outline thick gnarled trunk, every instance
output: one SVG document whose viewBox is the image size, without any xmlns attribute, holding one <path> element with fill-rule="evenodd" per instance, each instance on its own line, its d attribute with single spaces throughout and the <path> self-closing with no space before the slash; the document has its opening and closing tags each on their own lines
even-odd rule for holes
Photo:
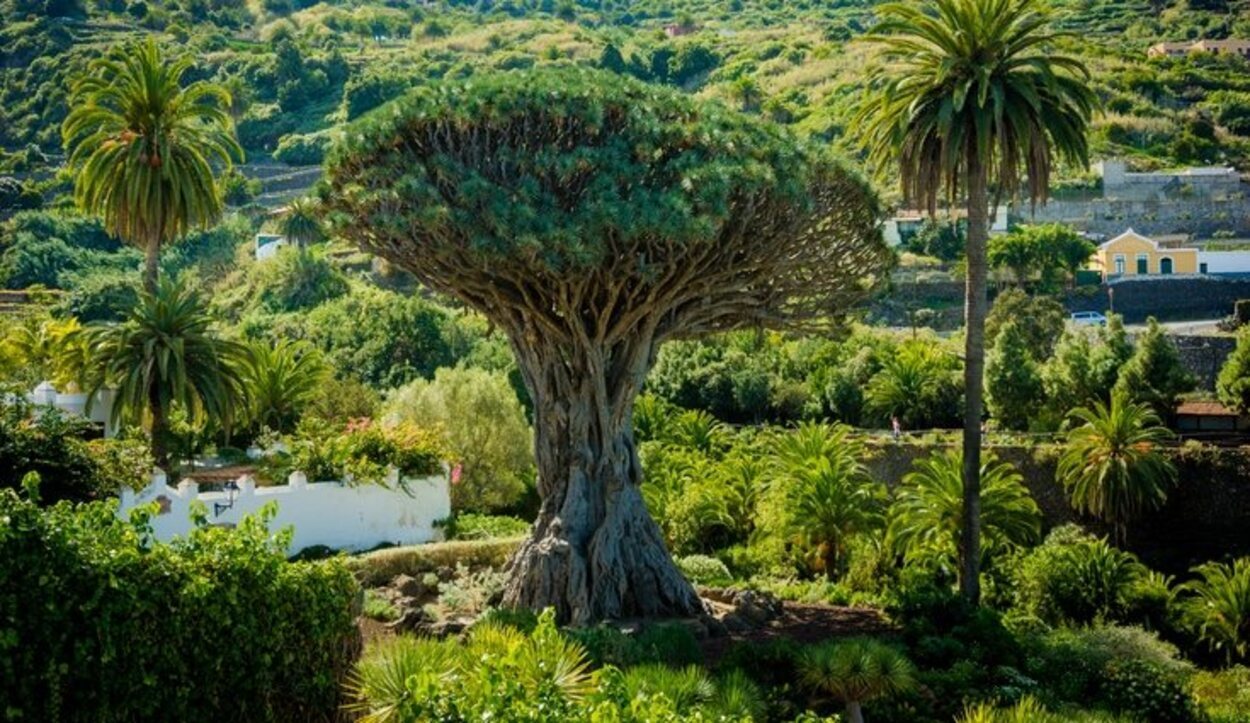
<svg viewBox="0 0 1250 723">
<path fill-rule="evenodd" d="M 541 508 L 531 536 L 509 562 L 510 578 L 504 593 L 504 605 L 534 609 L 555 608 L 559 620 L 576 624 L 630 617 L 690 616 L 702 612 L 702 603 L 672 562 L 658 528 L 645 507 L 641 493 L 642 471 L 635 447 L 632 424 L 633 403 L 655 351 L 647 338 L 605 349 L 588 344 L 576 349 L 524 348 L 514 340 L 514 347 L 535 404 L 535 446 Z"/>
</svg>

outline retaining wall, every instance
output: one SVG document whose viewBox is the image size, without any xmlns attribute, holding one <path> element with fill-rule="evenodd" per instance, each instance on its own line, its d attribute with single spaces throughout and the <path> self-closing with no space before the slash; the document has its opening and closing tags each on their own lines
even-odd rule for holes
<svg viewBox="0 0 1250 723">
<path fill-rule="evenodd" d="M 165 474 L 158 471 L 148 487 L 139 491 L 123 490 L 118 513 L 124 519 L 135 506 L 156 502 L 159 511 L 151 520 L 155 538 L 164 541 L 189 534 L 193 526 L 190 516 L 192 503 L 198 501 L 206 507 L 209 525 L 236 526 L 245 515 L 253 514 L 270 501 L 277 503 L 277 513 L 271 525 L 271 531 L 292 525 L 294 533 L 289 552 L 295 553 L 305 548 L 321 545 L 338 550 L 359 551 L 373 548 L 382 544 L 411 545 L 440 539 L 441 533 L 433 524 L 450 516 L 449 481 L 442 475 L 404 481 L 405 490 L 396 485 L 396 476 L 392 475 L 385 486 L 378 484 L 347 485 L 338 481 L 309 483 L 301 472 L 293 473 L 285 486 L 258 487 L 250 477 L 239 478 L 237 495 L 230 507 L 228 492 L 199 492 L 196 482 L 185 481 L 174 487 L 167 486 Z"/>
</svg>

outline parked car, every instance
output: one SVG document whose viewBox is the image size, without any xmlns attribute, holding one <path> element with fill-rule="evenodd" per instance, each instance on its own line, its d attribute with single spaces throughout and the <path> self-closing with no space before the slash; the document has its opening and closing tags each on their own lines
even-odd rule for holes
<svg viewBox="0 0 1250 723">
<path fill-rule="evenodd" d="M 1070 317 L 1073 324 L 1080 326 L 1104 326 L 1108 323 L 1106 316 L 1098 312 L 1087 311 L 1072 313 Z"/>
</svg>

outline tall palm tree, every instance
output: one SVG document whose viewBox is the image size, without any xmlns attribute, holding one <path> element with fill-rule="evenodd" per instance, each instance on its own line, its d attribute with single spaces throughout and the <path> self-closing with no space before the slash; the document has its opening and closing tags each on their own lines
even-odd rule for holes
<svg viewBox="0 0 1250 723">
<path fill-rule="evenodd" d="M 896 548 L 909 558 L 932 556 L 944 561 L 964 561 L 967 554 L 963 532 L 968 527 L 965 522 L 967 507 L 964 503 L 966 485 L 961 450 L 953 449 L 935 453 L 916 462 L 913 471 L 904 476 L 891 509 L 888 536 Z M 1024 485 L 1022 476 L 1011 464 L 999 461 L 991 452 L 981 456 L 979 500 L 978 508 L 982 517 L 976 549 L 981 554 L 1034 542 L 1040 534 L 1041 518 L 1040 510 Z M 963 576 L 967 567 L 956 563 L 957 574 Z"/>
<path fill-rule="evenodd" d="M 192 227 L 209 227 L 221 217 L 224 201 L 214 171 L 225 174 L 242 151 L 235 138 L 228 93 L 220 86 L 200 80 L 183 87 L 181 77 L 193 65 L 190 56 L 172 60 L 164 57 L 153 40 L 113 48 L 106 56 L 93 61 L 71 90 L 70 111 L 62 125 L 62 136 L 75 177 L 74 199 L 80 208 L 101 218 L 108 232 L 145 251 L 144 290 L 156 294 L 160 246 L 183 237 Z"/>
<path fill-rule="evenodd" d="M 277 226 L 280 234 L 301 248 L 320 242 L 325 239 L 325 230 L 319 215 L 316 201 L 310 197 L 301 197 L 291 201 L 280 215 Z"/>
<path fill-rule="evenodd" d="M 244 409 L 245 395 L 242 370 L 248 357 L 246 346 L 217 336 L 211 328 L 212 318 L 204 301 L 193 291 L 164 281 L 155 294 L 143 293 L 140 303 L 121 324 L 100 327 L 93 333 L 92 356 L 98 365 L 92 396 L 107 384 L 117 389 L 117 400 L 112 413 L 115 420 L 141 421 L 146 417 L 150 427 L 152 451 L 157 464 L 164 467 L 169 461 L 169 412 L 175 403 L 184 409 L 192 420 L 210 418 L 228 430 L 237 412 Z"/>
<path fill-rule="evenodd" d="M 1116 391 L 1109 406 L 1097 400 L 1092 406 L 1073 410 L 1070 415 L 1084 424 L 1070 430 L 1057 469 L 1057 476 L 1064 486 L 1075 509 L 1102 519 L 1114 525 L 1118 544 L 1123 543 L 1127 524 L 1144 511 L 1157 508 L 1166 501 L 1168 489 L 1176 483 L 1177 469 L 1160 451 L 1159 444 L 1172 435 L 1148 404 L 1131 402 L 1124 393 Z"/>
<path fill-rule="evenodd" d="M 1076 59 L 1057 52 L 1052 43 L 1061 35 L 1051 31 L 1040 0 L 931 0 L 927 2 L 890 3 L 877 9 L 882 20 L 870 38 L 880 45 L 883 63 L 869 79 L 874 90 L 858 113 L 856 125 L 864 128 L 871 159 L 884 168 L 896 155 L 904 200 L 921 203 L 934 216 L 939 195 L 951 204 L 964 195 L 967 209 L 965 332 L 964 488 L 967 524 L 963 532 L 963 594 L 971 601 L 978 601 L 980 428 L 983 406 L 984 329 L 986 298 L 988 217 L 991 187 L 996 201 L 1023 190 L 1033 203 L 1046 200 L 1051 171 L 1058 159 L 1083 166 L 1088 164 L 1087 126 L 1097 101 L 1088 83 L 1089 71 Z"/>
<path fill-rule="evenodd" d="M 844 703 L 849 723 L 864 723 L 862 704 L 878 698 L 886 698 L 909 690 L 915 686 L 915 669 L 911 662 L 895 648 L 870 638 L 854 638 L 844 641 L 828 642 L 805 649 L 799 660 L 799 672 L 806 684 Z"/>
</svg>

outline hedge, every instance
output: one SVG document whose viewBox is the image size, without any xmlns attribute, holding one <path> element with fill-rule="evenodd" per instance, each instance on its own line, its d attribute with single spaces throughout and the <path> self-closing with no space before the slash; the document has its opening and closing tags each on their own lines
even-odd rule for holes
<svg viewBox="0 0 1250 723">
<path fill-rule="evenodd" d="M 432 543 L 412 546 L 381 549 L 367 554 L 348 559 L 347 564 L 363 586 L 370 587 L 385 584 L 400 574 L 415 576 L 436 570 L 441 567 L 454 567 L 458 564 L 463 564 L 471 568 L 501 568 L 524 540 L 523 536 L 518 538 Z"/>
<path fill-rule="evenodd" d="M 9 490 L 0 490 L 0 717 L 9 720 L 70 721 L 331 721 L 337 717 L 343 679 L 361 649 L 354 622 L 359 608 L 359 588 L 341 562 L 288 563 L 283 554 L 290 532 L 271 535 L 266 529 L 274 508 L 244 520 L 235 531 L 201 525 L 186 539 L 163 545 L 150 539 L 148 517 L 156 505 L 136 511 L 129 522 L 117 519 L 115 502 L 61 503 L 45 509 Z"/>
</svg>

